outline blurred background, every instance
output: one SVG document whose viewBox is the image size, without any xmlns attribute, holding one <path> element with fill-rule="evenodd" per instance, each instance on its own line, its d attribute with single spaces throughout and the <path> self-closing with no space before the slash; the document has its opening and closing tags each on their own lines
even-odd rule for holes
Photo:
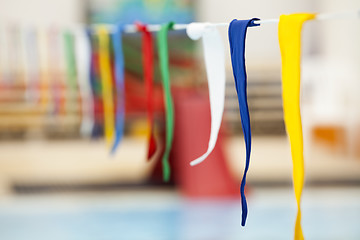
<svg viewBox="0 0 360 240">
<path fill-rule="evenodd" d="M 124 22 L 163 23 L 173 20 L 177 23 L 202 22 L 230 22 L 233 18 L 242 19 L 257 17 L 261 19 L 277 18 L 282 14 L 301 12 L 329 13 L 360 10 L 360 2 L 356 0 L 271 0 L 246 1 L 184 0 L 0 0 L 0 238 L 5 240 L 32 239 L 229 239 L 292 239 L 296 205 L 292 187 L 292 162 L 283 120 L 281 92 L 281 64 L 276 23 L 248 29 L 246 52 L 249 103 L 253 137 L 251 164 L 247 184 L 249 214 L 246 228 L 240 227 L 241 210 L 239 188 L 244 166 L 245 150 L 231 65 L 226 27 L 220 29 L 225 46 L 226 60 L 226 103 L 222 129 L 215 150 L 204 163 L 192 168 L 188 163 L 206 151 L 210 130 L 210 114 L 206 76 L 201 43 L 190 40 L 184 31 L 170 32 L 169 39 L 170 73 L 175 109 L 175 133 L 171 157 L 172 177 L 169 183 L 163 183 L 159 156 L 147 162 L 148 132 L 147 113 L 141 49 L 141 34 L 124 34 L 124 45 L 126 97 L 125 137 L 115 155 L 111 156 L 103 138 L 103 117 L 99 75 L 95 67 L 92 81 L 95 126 L 89 137 L 82 136 L 80 130 L 83 114 L 81 94 L 78 83 L 80 76 L 73 73 L 76 44 L 69 50 L 67 42 L 76 39 L 73 29 L 86 31 L 83 25 Z M 360 239 L 360 107 L 360 93 L 360 18 L 306 22 L 303 30 L 302 67 L 302 94 L 301 103 L 306 171 L 306 181 L 303 198 L 303 228 L 306 239 Z M 155 56 L 155 124 L 161 133 L 164 129 L 162 92 L 157 53 Z M 96 39 L 92 36 L 92 47 L 96 48 Z M 92 58 L 96 63 L 97 57 L 95 50 Z"/>
</svg>

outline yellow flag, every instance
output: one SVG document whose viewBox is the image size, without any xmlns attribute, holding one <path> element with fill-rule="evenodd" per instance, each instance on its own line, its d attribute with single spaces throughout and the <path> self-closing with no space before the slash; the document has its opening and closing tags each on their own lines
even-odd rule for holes
<svg viewBox="0 0 360 240">
<path fill-rule="evenodd" d="M 100 73 L 102 88 L 103 101 L 104 123 L 104 129 L 105 139 L 107 144 L 110 149 L 113 143 L 114 131 L 114 109 L 113 94 L 111 65 L 110 56 L 110 41 L 109 32 L 106 27 L 98 27 L 97 32 L 99 43 L 99 61 Z"/>
<path fill-rule="evenodd" d="M 291 146 L 292 159 L 293 163 L 293 182 L 298 211 L 295 226 L 294 240 L 302 240 L 304 238 L 301 226 L 301 209 L 300 204 L 302 191 L 304 183 L 304 171 L 303 148 L 303 140 L 301 120 L 300 109 L 300 67 L 301 45 L 301 31 L 303 23 L 307 20 L 315 18 L 314 14 L 301 13 L 301 14 L 282 15 L 280 18 L 278 29 L 280 47 L 282 62 L 282 89 L 283 99 L 284 119 Z"/>
</svg>

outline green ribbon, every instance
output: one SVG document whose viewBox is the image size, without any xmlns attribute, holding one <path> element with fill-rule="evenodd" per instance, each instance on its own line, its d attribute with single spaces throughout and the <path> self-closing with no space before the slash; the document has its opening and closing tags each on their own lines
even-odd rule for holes
<svg viewBox="0 0 360 240">
<path fill-rule="evenodd" d="M 157 40 L 159 55 L 159 59 L 160 69 L 162 80 L 165 104 L 166 120 L 166 141 L 165 150 L 162 159 L 163 174 L 163 178 L 165 182 L 169 181 L 170 177 L 170 173 L 169 156 L 172 144 L 173 138 L 174 119 L 174 115 L 173 102 L 171 93 L 170 82 L 168 48 L 168 41 L 167 39 L 168 35 L 168 31 L 173 28 L 174 22 L 168 22 L 170 23 L 163 24 L 157 36 Z"/>
<path fill-rule="evenodd" d="M 74 37 L 70 31 L 65 31 L 63 37 L 64 37 L 65 53 L 66 70 L 68 87 L 69 86 L 70 87 L 69 92 L 69 96 L 71 100 L 72 101 L 67 101 L 67 103 L 66 107 L 69 111 L 69 109 L 73 109 L 73 103 L 76 103 L 77 89 L 77 77 L 76 64 L 75 53 L 74 55 L 75 50 Z"/>
</svg>

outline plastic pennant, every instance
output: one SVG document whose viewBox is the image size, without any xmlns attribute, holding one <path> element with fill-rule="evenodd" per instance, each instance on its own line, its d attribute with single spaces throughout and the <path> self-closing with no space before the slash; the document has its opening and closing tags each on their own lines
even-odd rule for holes
<svg viewBox="0 0 360 240">
<path fill-rule="evenodd" d="M 315 18 L 315 14 L 309 14 L 305 13 L 301 14 L 281 15 L 278 28 L 279 40 L 282 62 L 282 87 L 283 103 L 284 119 L 291 147 L 293 166 L 293 181 L 298 210 L 295 225 L 294 240 L 302 240 L 304 238 L 301 226 L 301 206 L 300 206 L 302 191 L 304 183 L 304 170 L 303 147 L 303 140 L 300 107 L 300 70 L 301 48 L 301 32 L 303 23 L 308 20 Z"/>
<path fill-rule="evenodd" d="M 124 132 L 125 110 L 125 96 L 124 73 L 124 60 L 122 44 L 122 38 L 123 26 L 122 24 L 118 24 L 114 33 L 112 36 L 112 41 L 114 53 L 115 78 L 116 90 L 116 96 L 115 127 L 116 132 L 114 142 L 111 151 L 114 154 L 116 150 L 123 137 Z"/>
<path fill-rule="evenodd" d="M 92 92 L 90 79 L 91 63 L 91 49 L 90 40 L 86 31 L 86 30 L 80 28 L 76 30 L 75 34 L 76 48 L 76 63 L 78 83 L 80 91 L 82 103 L 82 119 L 80 128 L 80 132 L 82 136 L 87 137 L 91 136 L 94 124 L 93 100 L 93 96 Z"/>
<path fill-rule="evenodd" d="M 173 138 L 174 124 L 174 110 L 172 97 L 170 83 L 169 65 L 168 48 L 168 41 L 167 39 L 168 35 L 168 31 L 173 28 L 174 22 L 170 22 L 162 25 L 158 33 L 157 44 L 158 42 L 159 60 L 160 68 L 163 86 L 166 116 L 166 140 L 164 153 L 162 158 L 163 174 L 163 178 L 166 182 L 170 180 L 170 172 L 169 157 L 172 145 Z"/>
<path fill-rule="evenodd" d="M 106 142 L 109 148 L 113 147 L 114 129 L 114 109 L 113 94 L 112 77 L 110 55 L 110 38 L 108 29 L 106 27 L 100 26 L 97 30 L 99 45 L 99 62 L 100 74 L 102 86 L 103 105 L 104 113 L 104 133 Z"/>
<path fill-rule="evenodd" d="M 157 145 L 155 140 L 154 131 L 154 115 L 153 110 L 154 112 L 153 85 L 153 74 L 154 76 L 153 67 L 154 63 L 153 62 L 154 58 L 153 45 L 153 38 L 151 32 L 147 29 L 146 25 L 140 23 L 136 24 L 138 30 L 142 33 L 142 49 L 144 72 L 144 77 L 146 88 L 146 94 L 148 115 L 149 133 L 148 139 L 149 144 L 147 158 L 149 161 L 153 157 L 157 149 Z"/>
<path fill-rule="evenodd" d="M 245 44 L 247 29 L 248 27 L 259 26 L 252 22 L 259 19 L 255 18 L 247 20 L 237 20 L 235 19 L 230 23 L 228 31 L 230 47 L 231 58 L 236 90 L 237 91 L 241 120 L 242 127 L 245 141 L 246 149 L 246 160 L 244 172 L 241 182 L 240 190 L 241 198 L 242 214 L 242 218 L 241 225 L 245 226 L 248 211 L 245 193 L 246 178 L 250 163 L 251 145 L 251 135 L 250 118 L 248 105 L 247 98 L 247 79 L 245 61 Z"/>
<path fill-rule="evenodd" d="M 198 164 L 205 160 L 212 152 L 216 144 L 218 135 L 221 125 L 224 108 L 225 96 L 225 63 L 224 46 L 219 32 L 215 26 L 207 23 L 192 23 L 187 26 L 186 33 L 193 41 L 202 38 L 208 83 L 210 104 L 211 116 L 211 126 L 210 137 L 207 151 L 201 156 L 190 163 L 193 166 Z"/>
</svg>

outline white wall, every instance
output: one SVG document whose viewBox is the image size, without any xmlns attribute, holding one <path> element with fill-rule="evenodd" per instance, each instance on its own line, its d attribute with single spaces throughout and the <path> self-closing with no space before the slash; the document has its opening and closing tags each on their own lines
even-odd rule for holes
<svg viewBox="0 0 360 240">
<path fill-rule="evenodd" d="M 16 23 L 33 25 L 34 24 L 38 25 L 59 24 L 64 24 L 79 23 L 84 22 L 85 18 L 85 9 L 82 7 L 86 0 L 0 0 L 0 23 L 12 22 Z"/>
</svg>

